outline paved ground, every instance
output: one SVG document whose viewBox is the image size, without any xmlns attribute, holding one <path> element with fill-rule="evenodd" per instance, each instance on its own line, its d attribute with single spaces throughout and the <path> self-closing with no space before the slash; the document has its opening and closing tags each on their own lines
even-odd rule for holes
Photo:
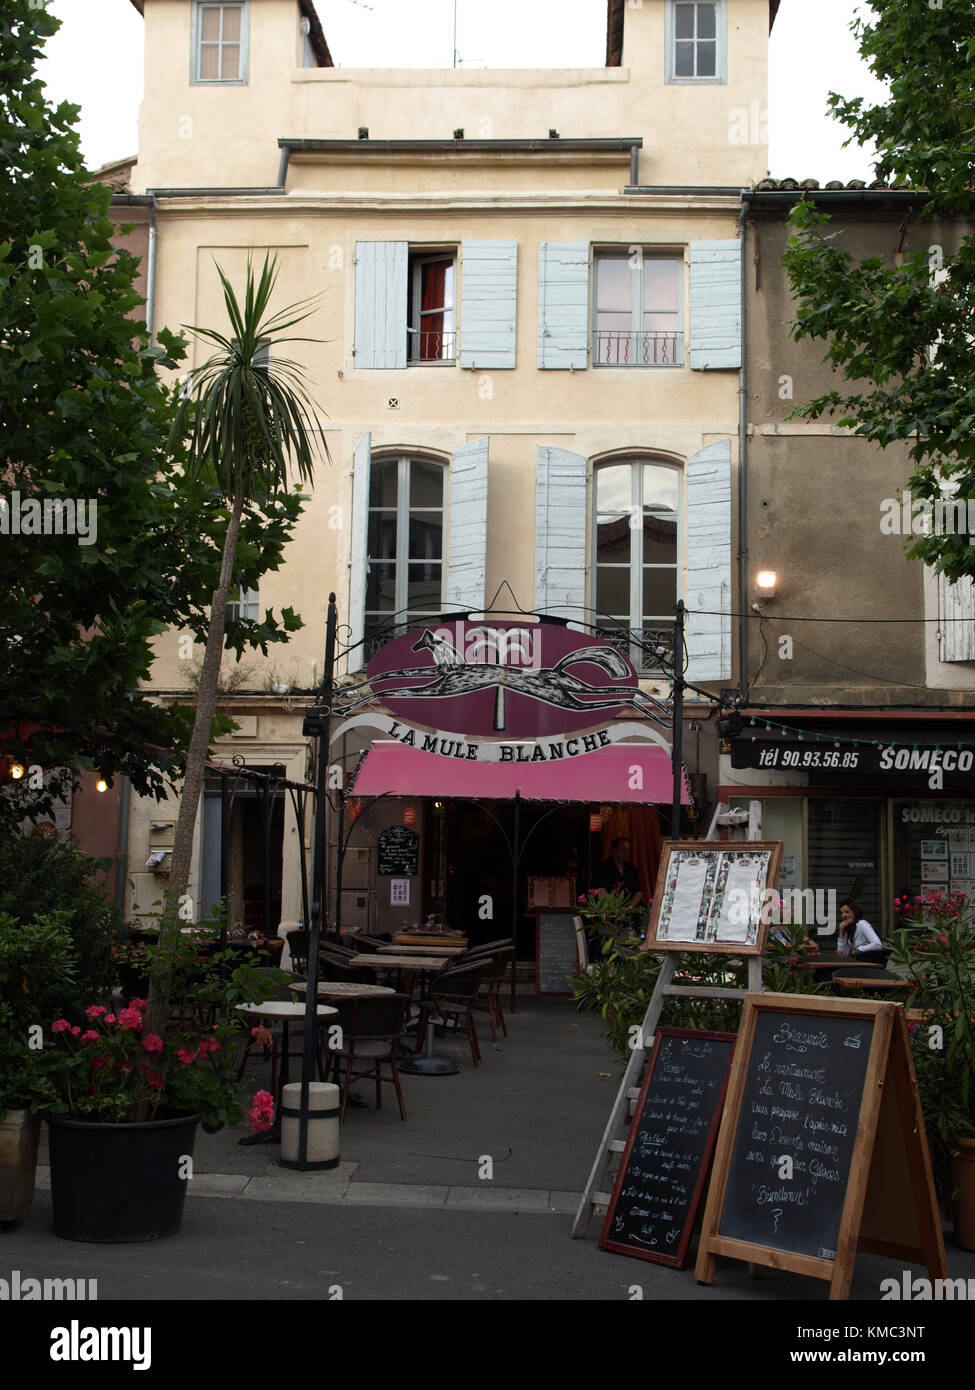
<svg viewBox="0 0 975 1390">
<path fill-rule="evenodd" d="M 683 1272 L 603 1252 L 597 1247 L 598 1219 L 585 1240 L 571 1240 L 569 1229 L 619 1082 L 619 1064 L 599 1036 L 601 1021 L 577 1014 L 570 1000 L 523 998 L 509 1022 L 509 1038 L 494 1046 L 484 1037 L 482 1065 L 473 1069 L 466 1041 L 438 1040 L 436 1049 L 457 1059 L 460 1074 L 443 1078 L 403 1077 L 408 1120 L 401 1122 L 391 1087 L 381 1111 L 373 1109 L 373 1091 L 361 1087 L 370 1108 L 349 1111 L 341 1133 L 341 1167 L 332 1173 L 299 1173 L 279 1168 L 276 1145 L 239 1146 L 245 1127 L 199 1136 L 183 1231 L 171 1240 L 139 1246 L 82 1246 L 53 1237 L 43 1151 L 39 1193 L 26 1223 L 0 1238 L 0 1277 L 17 1268 L 23 1276 L 97 1278 L 99 1300 L 221 1299 L 467 1300 L 650 1300 L 670 1303 L 802 1300 L 807 1308 L 825 1301 L 826 1285 L 775 1271 L 753 1280 L 744 1265 L 722 1260 L 715 1285 L 703 1289 L 693 1281 L 693 1259 Z M 900 1262 L 860 1256 L 851 1298 L 871 1302 L 881 1299 L 881 1280 L 902 1274 Z M 975 1256 L 948 1244 L 951 1276 L 975 1281 Z M 258 1060 L 248 1070 L 255 1090 L 267 1084 L 267 1068 Z M 494 1176 L 481 1178 L 489 1158 Z"/>
</svg>

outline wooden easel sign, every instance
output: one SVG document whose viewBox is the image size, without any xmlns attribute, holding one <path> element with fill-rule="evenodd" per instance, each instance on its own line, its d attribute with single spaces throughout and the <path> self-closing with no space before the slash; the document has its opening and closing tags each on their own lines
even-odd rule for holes
<svg viewBox="0 0 975 1390">
<path fill-rule="evenodd" d="M 646 949 L 742 955 L 762 955 L 771 919 L 771 899 L 777 882 L 783 847 L 783 841 L 747 842 L 665 841 L 657 877 L 652 911 L 645 944 Z"/>
<path fill-rule="evenodd" d="M 925 1264 L 932 1279 L 948 1277 L 942 1234 L 902 1006 L 887 1003 L 775 994 L 751 994 L 746 997 L 718 1142 L 695 1270 L 698 1283 L 713 1282 L 717 1254 L 829 1281 L 831 1300 L 848 1298 L 856 1252 L 861 1250 Z"/>
</svg>

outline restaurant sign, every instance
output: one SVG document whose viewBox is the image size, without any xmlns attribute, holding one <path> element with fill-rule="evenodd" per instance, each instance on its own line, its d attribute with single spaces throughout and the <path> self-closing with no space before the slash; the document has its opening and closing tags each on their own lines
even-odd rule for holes
<svg viewBox="0 0 975 1390">
<path fill-rule="evenodd" d="M 532 764 L 568 761 L 637 737 L 663 747 L 669 753 L 669 746 L 662 738 L 635 721 L 626 721 L 577 733 L 570 737 L 551 737 L 532 740 L 490 740 L 458 737 L 450 732 L 424 729 L 380 713 L 370 713 L 352 717 L 344 722 L 332 733 L 333 742 L 356 727 L 378 728 L 391 739 L 407 747 L 468 763 Z"/>
<path fill-rule="evenodd" d="M 860 776 L 867 774 L 891 777 L 969 774 L 975 765 L 975 750 L 969 748 L 941 747 L 911 747 L 862 743 L 855 747 L 843 742 L 838 747 L 829 742 L 812 746 L 807 742 L 759 740 L 745 737 L 731 741 L 731 763 L 733 768 L 753 768 L 779 771 L 827 772 Z"/>
<path fill-rule="evenodd" d="M 550 756 L 575 756 L 566 752 L 565 736 L 592 729 L 594 724 L 617 719 L 631 706 L 663 723 L 669 720 L 669 707 L 640 691 L 637 674 L 627 657 L 614 646 L 556 623 L 478 623 L 466 621 L 432 623 L 389 640 L 370 661 L 365 681 L 338 693 L 335 710 L 346 717 L 375 700 L 406 726 L 419 725 L 438 732 L 426 750 L 443 754 L 442 738 L 458 734 L 467 749 L 477 747 L 481 739 L 503 739 L 500 748 L 530 741 L 543 748 L 545 739 L 564 749 Z M 475 758 L 480 755 L 454 750 L 445 755 Z M 525 761 L 512 752 L 511 760 Z"/>
</svg>

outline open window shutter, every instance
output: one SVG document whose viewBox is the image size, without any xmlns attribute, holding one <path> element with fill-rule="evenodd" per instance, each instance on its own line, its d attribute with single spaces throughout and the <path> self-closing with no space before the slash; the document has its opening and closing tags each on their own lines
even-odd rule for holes
<svg viewBox="0 0 975 1390">
<path fill-rule="evenodd" d="M 692 369 L 740 368 L 742 357 L 741 265 L 742 244 L 739 240 L 691 242 L 690 247 L 690 365 Z"/>
<path fill-rule="evenodd" d="M 480 611 L 485 605 L 489 437 L 482 437 L 463 446 L 453 454 L 451 463 L 448 532 L 448 559 L 446 604 L 449 611 L 460 609 Z"/>
<path fill-rule="evenodd" d="M 469 369 L 513 369 L 516 365 L 517 242 L 512 241 L 465 241 L 462 245 L 462 301 L 460 366 Z"/>
<path fill-rule="evenodd" d="M 364 637 L 366 576 L 368 570 L 367 557 L 367 540 L 371 455 L 371 434 L 366 434 L 354 451 L 353 462 L 352 517 L 351 525 L 350 558 L 349 624 L 351 631 L 349 643 L 355 649 L 350 652 L 348 666 L 350 672 L 359 670 L 367 664 L 363 647 L 359 645 Z"/>
<path fill-rule="evenodd" d="M 693 683 L 731 679 L 731 600 L 732 586 L 731 441 L 724 440 L 707 446 L 689 458 L 686 467 L 687 518 L 686 537 L 687 569 L 687 612 L 686 639 L 688 654 L 687 679 Z"/>
<path fill-rule="evenodd" d="M 535 549 L 535 609 L 541 614 L 564 617 L 579 622 L 585 620 L 586 598 L 585 572 L 587 519 L 586 502 L 587 464 L 584 455 L 560 448 L 541 446 L 537 449 Z"/>
<path fill-rule="evenodd" d="M 356 368 L 405 368 L 407 364 L 407 312 L 408 242 L 357 242 L 356 247 L 355 305 L 355 344 L 354 359 Z"/>
<path fill-rule="evenodd" d="M 538 367 L 545 369 L 585 369 L 588 363 L 589 315 L 589 245 L 585 242 L 544 242 L 539 244 L 538 335 Z"/>
<path fill-rule="evenodd" d="M 938 574 L 939 613 L 939 654 L 941 662 L 964 662 L 975 661 L 975 584 L 970 576 L 953 583 L 943 574 Z"/>
</svg>

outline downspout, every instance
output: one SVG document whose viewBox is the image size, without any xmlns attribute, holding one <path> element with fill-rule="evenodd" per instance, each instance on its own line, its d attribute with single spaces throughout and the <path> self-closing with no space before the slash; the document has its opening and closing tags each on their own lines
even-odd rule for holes
<svg viewBox="0 0 975 1390">
<path fill-rule="evenodd" d="M 120 914 L 124 916 L 128 867 L 127 860 L 128 849 L 131 785 L 128 777 L 123 775 L 121 782 L 119 810 L 118 863 L 117 863 L 115 892 L 116 904 Z"/>
<path fill-rule="evenodd" d="M 746 261 L 746 220 L 749 207 L 748 199 L 743 189 L 738 231 L 741 247 L 741 272 L 740 301 L 741 323 L 741 363 L 739 373 L 738 485 L 738 556 L 739 580 L 738 587 L 739 637 L 739 699 L 743 703 L 747 695 L 748 627 L 746 615 L 749 611 L 747 598 L 748 588 L 747 439 L 747 360 Z"/>
<path fill-rule="evenodd" d="M 157 205 L 155 195 L 151 195 L 148 256 L 146 299 L 146 327 L 150 347 L 152 344 L 154 325 L 154 301 L 156 270 L 157 246 Z"/>
</svg>

